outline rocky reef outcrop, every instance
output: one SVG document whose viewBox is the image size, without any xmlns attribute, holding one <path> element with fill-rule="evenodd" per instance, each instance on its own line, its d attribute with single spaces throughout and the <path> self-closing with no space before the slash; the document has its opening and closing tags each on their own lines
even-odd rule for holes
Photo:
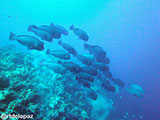
<svg viewBox="0 0 160 120">
<path fill-rule="evenodd" d="M 44 60 L 49 59 L 55 60 L 55 58 L 47 58 L 44 53 L 32 52 L 25 52 L 18 49 L 12 45 L 8 45 L 0 49 L 0 114 L 14 114 L 29 115 L 33 115 L 35 120 L 88 120 L 94 118 L 93 112 L 97 114 L 95 110 L 99 110 L 99 112 L 102 116 L 101 110 L 104 110 L 108 113 L 110 108 L 112 108 L 112 104 L 108 102 L 107 97 L 105 98 L 100 97 L 100 101 L 106 99 L 106 101 L 101 104 L 93 102 L 92 100 L 88 99 L 87 94 L 87 90 L 84 88 L 74 79 L 76 77 L 68 71 L 66 74 L 59 74 L 52 71 L 40 63 Z M 103 103 L 108 105 L 103 109 Z M 97 105 L 100 107 L 96 109 Z"/>
</svg>

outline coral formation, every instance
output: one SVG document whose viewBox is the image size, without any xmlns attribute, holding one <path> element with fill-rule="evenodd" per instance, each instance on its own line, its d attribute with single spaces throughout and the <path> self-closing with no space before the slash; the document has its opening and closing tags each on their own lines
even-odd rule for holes
<svg viewBox="0 0 160 120">
<path fill-rule="evenodd" d="M 66 74 L 62 74 L 56 73 L 45 66 L 41 65 L 41 61 L 50 59 L 55 60 L 55 58 L 48 58 L 45 54 L 34 51 L 28 53 L 23 51 L 23 52 L 12 45 L 8 45 L 0 49 L 0 114 L 26 114 L 28 115 L 33 114 L 35 120 L 61 120 L 59 119 L 68 120 L 73 120 L 77 119 L 82 120 L 88 120 L 94 117 L 101 116 L 104 118 L 106 117 L 112 107 L 112 105 L 106 97 L 104 99 L 100 94 L 98 100 L 95 102 L 87 97 L 87 90 L 80 84 L 75 80 L 74 74 L 68 71 Z M 100 111 L 106 111 L 104 113 Z"/>
</svg>

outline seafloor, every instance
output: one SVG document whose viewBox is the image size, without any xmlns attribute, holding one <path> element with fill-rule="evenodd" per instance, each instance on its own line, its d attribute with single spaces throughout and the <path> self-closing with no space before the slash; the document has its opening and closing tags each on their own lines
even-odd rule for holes
<svg viewBox="0 0 160 120">
<path fill-rule="evenodd" d="M 52 57 L 48 57 L 44 53 L 33 51 L 29 52 L 25 52 L 18 48 L 13 45 L 9 45 L 0 48 L 0 114 L 10 114 L 33 115 L 35 120 L 92 120 L 105 119 L 109 112 L 112 108 L 112 101 L 107 97 L 107 93 L 98 93 L 98 98 L 96 101 L 92 100 L 87 97 L 87 89 L 83 88 L 78 82 L 74 80 L 74 74 L 70 72 L 63 74 L 64 75 L 55 73 L 51 70 L 41 64 L 42 61 L 49 60 L 56 61 L 56 58 Z M 93 89 L 98 92 L 98 82 L 97 84 Z"/>
</svg>

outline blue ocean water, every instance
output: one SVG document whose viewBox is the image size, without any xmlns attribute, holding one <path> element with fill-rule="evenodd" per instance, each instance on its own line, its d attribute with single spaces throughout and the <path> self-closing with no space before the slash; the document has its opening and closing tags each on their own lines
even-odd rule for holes
<svg viewBox="0 0 160 120">
<path fill-rule="evenodd" d="M 120 89 L 120 93 L 110 94 L 110 95 L 114 102 L 113 107 L 108 116 L 108 120 L 117 120 L 121 118 L 128 120 L 160 120 L 160 96 L 159 92 L 160 80 L 160 32 L 160 1 L 153 0 L 143 1 L 145 0 L 138 1 L 140 0 L 129 1 L 125 0 L 117 1 L 109 0 L 93 1 L 87 0 L 83 1 L 73 0 L 25 0 L 6 0 L 0 2 L 0 39 L 1 37 L 0 46 L 4 46 L 7 44 L 14 44 L 23 51 L 29 51 L 25 47 L 15 42 L 9 41 L 9 33 L 13 32 L 17 34 L 35 35 L 32 33 L 27 31 L 27 29 L 30 24 L 41 25 L 47 25 L 52 22 L 63 26 L 68 29 L 72 24 L 86 31 L 90 38 L 89 39 L 88 44 L 99 45 L 107 52 L 107 56 L 111 59 L 110 68 L 114 76 L 123 80 L 126 84 L 133 83 L 140 85 L 145 91 L 145 93 L 143 97 L 138 98 L 130 94 L 124 89 Z M 83 44 L 85 43 L 81 40 L 77 39 L 73 33 L 69 31 L 69 37 L 62 36 L 61 40 L 69 43 L 74 46 L 79 53 L 83 53 L 84 51 Z M 52 49 L 59 49 L 60 47 L 55 44 L 58 41 L 54 39 L 52 43 L 45 43 L 45 47 Z"/>
</svg>

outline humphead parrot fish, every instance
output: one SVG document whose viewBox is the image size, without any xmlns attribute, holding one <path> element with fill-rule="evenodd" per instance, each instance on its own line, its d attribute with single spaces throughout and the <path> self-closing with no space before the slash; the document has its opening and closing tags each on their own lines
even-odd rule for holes
<svg viewBox="0 0 160 120">
<path fill-rule="evenodd" d="M 68 31 L 63 27 L 59 25 L 56 25 L 52 23 L 51 24 L 50 26 L 54 29 L 57 30 L 55 31 L 59 33 L 67 36 L 68 35 Z"/>
<path fill-rule="evenodd" d="M 40 28 L 34 25 L 30 25 L 28 28 L 28 31 L 34 32 L 33 33 L 41 38 L 41 40 L 46 40 L 44 41 L 52 42 L 53 38 L 51 34 L 41 29 L 38 29 Z"/>
<path fill-rule="evenodd" d="M 86 43 L 83 44 L 85 45 L 83 45 L 85 49 L 86 49 L 97 58 L 99 57 L 103 58 L 106 57 L 106 53 L 103 49 L 102 47 L 95 45 L 90 45 Z"/>
<path fill-rule="evenodd" d="M 96 62 L 92 64 L 92 66 L 101 71 L 108 71 L 109 69 L 109 68 L 106 64 L 98 62 Z"/>
<path fill-rule="evenodd" d="M 76 36 L 80 37 L 78 38 L 83 40 L 85 41 L 88 41 L 89 37 L 87 34 L 87 33 L 80 29 L 74 27 L 74 26 L 73 24 L 70 28 L 70 30 L 72 30 Z"/>
<path fill-rule="evenodd" d="M 49 54 L 61 59 L 68 60 L 70 59 L 70 57 L 69 53 L 66 52 L 62 50 L 53 50 L 47 49 L 46 55 L 47 54 Z"/>
<path fill-rule="evenodd" d="M 89 54 L 80 54 L 82 55 L 78 55 L 76 56 L 79 61 L 84 64 L 88 66 L 90 66 L 95 60 L 93 56 Z"/>
<path fill-rule="evenodd" d="M 94 82 L 94 77 L 92 75 L 85 73 L 79 73 L 76 77 L 77 81 L 79 79 L 83 79 L 90 82 Z"/>
<path fill-rule="evenodd" d="M 135 96 L 138 97 L 140 97 L 144 95 L 144 91 L 142 87 L 138 85 L 134 84 L 128 84 L 130 85 L 126 88 L 128 92 L 129 92 Z"/>
<path fill-rule="evenodd" d="M 86 67 L 82 67 L 82 72 L 87 73 L 91 75 L 92 75 L 96 76 L 98 73 L 97 69 L 93 67 L 85 66 Z"/>
<path fill-rule="evenodd" d="M 28 47 L 28 49 L 32 49 L 40 51 L 44 50 L 44 43 L 40 41 L 40 40 L 35 37 L 26 35 L 15 35 L 15 34 L 11 32 L 9 36 L 9 40 L 13 41 L 14 40 L 15 40 L 24 46 Z"/>
<path fill-rule="evenodd" d="M 60 34 L 57 30 L 50 26 L 46 25 L 43 25 L 39 27 L 40 29 L 47 32 L 51 34 L 53 38 L 58 39 L 62 38 L 61 37 L 61 32 Z"/>
<path fill-rule="evenodd" d="M 66 43 L 62 43 L 61 39 L 58 43 L 60 46 L 61 46 L 71 54 L 74 56 L 76 56 L 77 55 L 77 51 L 70 45 Z"/>
<path fill-rule="evenodd" d="M 76 74 L 81 72 L 81 68 L 78 64 L 71 62 L 63 62 L 59 61 L 57 62 L 63 65 L 63 66 L 71 72 L 75 73 Z"/>
</svg>

